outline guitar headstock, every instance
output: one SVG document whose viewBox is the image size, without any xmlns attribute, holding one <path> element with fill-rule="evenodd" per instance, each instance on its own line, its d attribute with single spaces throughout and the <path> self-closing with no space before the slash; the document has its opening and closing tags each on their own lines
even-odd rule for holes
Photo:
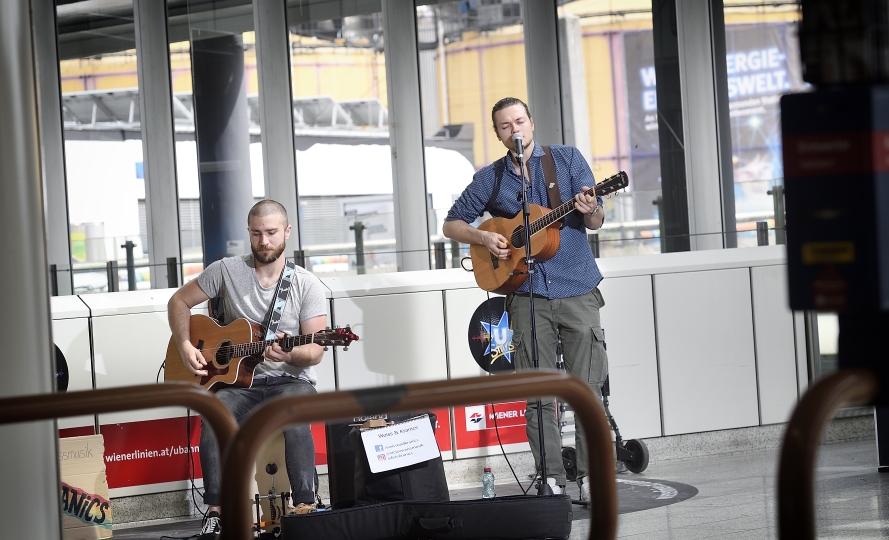
<svg viewBox="0 0 889 540">
<path fill-rule="evenodd" d="M 326 347 L 331 346 L 341 346 L 346 350 L 353 341 L 357 341 L 359 337 L 351 331 L 350 325 L 343 328 L 330 328 L 314 333 L 313 343 Z"/>
<path fill-rule="evenodd" d="M 616 192 L 627 187 L 629 182 L 627 173 L 625 171 L 621 171 L 616 174 L 597 184 L 594 188 L 596 195 L 603 196 Z"/>
</svg>

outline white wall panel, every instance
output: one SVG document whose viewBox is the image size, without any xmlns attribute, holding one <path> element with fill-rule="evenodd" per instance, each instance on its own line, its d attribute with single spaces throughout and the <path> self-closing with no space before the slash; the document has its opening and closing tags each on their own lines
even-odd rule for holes
<svg viewBox="0 0 889 540">
<path fill-rule="evenodd" d="M 338 353 L 337 366 L 339 389 L 346 390 L 434 380 L 443 380 L 447 378 L 445 351 L 443 306 L 441 290 L 425 292 L 349 298 L 337 298 L 333 300 L 336 323 L 341 326 L 349 324 L 360 339 L 352 344 L 349 351 Z"/>
<path fill-rule="evenodd" d="M 164 359 L 171 334 L 167 320 L 167 314 L 164 310 L 141 313 L 130 313 L 121 315 L 93 317 L 93 328 L 96 380 L 96 388 L 101 389 L 116 387 L 157 383 L 159 370 Z M 100 424 L 138 421 L 185 416 L 185 408 L 169 407 L 100 415 Z M 160 381 L 163 381 L 163 372 L 160 372 Z"/>
<path fill-rule="evenodd" d="M 770 424 L 788 421 L 797 400 L 797 361 L 794 340 L 793 315 L 789 308 L 786 270 L 785 266 L 763 266 L 750 269 L 751 278 L 757 361 L 761 420 L 762 424 Z"/>
<path fill-rule="evenodd" d="M 467 289 L 449 290 L 444 292 L 447 318 L 447 341 L 450 379 L 480 376 L 487 374 L 476 362 L 469 349 L 469 322 L 476 309 L 490 297 L 497 298 L 501 295 L 490 294 L 480 289 Z"/>
<path fill-rule="evenodd" d="M 317 378 L 316 387 L 317 393 L 336 391 L 336 382 L 334 362 L 334 356 L 333 349 L 331 348 L 324 352 L 322 360 L 318 365 L 314 366 Z M 342 348 L 338 348 L 337 355 L 349 355 L 348 351 L 343 352 Z"/>
<path fill-rule="evenodd" d="M 660 358 L 661 382 L 665 435 L 670 435 L 759 425 L 757 397 L 749 269 L 735 269 L 655 275 L 655 308 Z"/>
<path fill-rule="evenodd" d="M 605 305 L 601 312 L 602 325 L 605 332 L 608 354 L 610 389 L 609 408 L 625 439 L 661 436 L 661 417 L 654 315 L 651 276 L 638 277 L 610 278 L 603 280 L 599 286 L 605 300 Z"/>
</svg>

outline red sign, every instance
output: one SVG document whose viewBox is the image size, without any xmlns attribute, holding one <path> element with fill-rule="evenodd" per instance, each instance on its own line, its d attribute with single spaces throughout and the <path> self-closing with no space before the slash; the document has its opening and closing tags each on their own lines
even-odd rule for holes
<svg viewBox="0 0 889 540">
<path fill-rule="evenodd" d="M 440 409 L 433 409 L 432 412 L 436 414 L 437 421 L 435 428 L 435 437 L 439 447 L 439 450 L 443 452 L 451 450 L 451 430 L 449 412 L 449 408 L 444 408 Z"/>
<path fill-rule="evenodd" d="M 186 480 L 191 478 L 189 456 L 193 459 L 194 478 L 202 478 L 199 455 L 200 425 L 200 418 L 193 415 L 190 419 L 190 433 L 187 429 L 186 417 L 115 424 L 102 425 L 100 429 L 105 441 L 105 456 L 106 474 L 109 488 L 117 488 Z"/>
<path fill-rule="evenodd" d="M 458 450 L 481 448 L 495 446 L 499 446 L 498 437 L 499 431 L 499 441 L 504 444 L 523 443 L 527 442 L 525 417 L 526 401 L 512 402 L 470 406 L 454 408 L 456 446 Z"/>
<path fill-rule="evenodd" d="M 106 474 L 109 488 L 128 487 L 187 480 L 192 477 L 191 471 L 193 466 L 193 478 L 203 478 L 200 463 L 200 417 L 192 416 L 189 435 L 186 431 L 186 417 L 147 421 L 102 425 L 101 432 L 104 437 Z M 312 424 L 311 429 L 315 446 L 316 465 L 327 465 L 326 444 L 323 424 Z M 93 434 L 93 429 L 88 427 L 59 430 L 60 437 L 66 437 Z M 189 452 L 194 464 L 189 463 Z"/>
</svg>

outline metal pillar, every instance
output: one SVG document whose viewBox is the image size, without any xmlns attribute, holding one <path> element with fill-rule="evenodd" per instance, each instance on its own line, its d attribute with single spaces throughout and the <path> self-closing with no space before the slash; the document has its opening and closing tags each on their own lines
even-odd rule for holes
<svg viewBox="0 0 889 540">
<path fill-rule="evenodd" d="M 282 204 L 287 211 L 290 223 L 293 227 L 289 242 L 294 249 L 300 249 L 298 193 L 296 174 L 292 94 L 291 69 L 285 2 L 253 0 L 253 7 L 257 64 L 263 166 L 265 186 L 265 196 Z"/>
<path fill-rule="evenodd" d="M 722 0 L 676 0 L 676 27 L 680 69 L 681 103 L 684 131 L 688 214 L 691 250 L 716 249 L 737 246 L 731 144 L 725 40 L 725 31 Z"/>
<path fill-rule="evenodd" d="M 243 45 L 240 37 L 232 35 L 203 38 L 197 30 L 193 30 L 192 51 L 192 69 L 194 81 L 194 103 L 201 199 L 201 213 L 203 236 L 203 257 L 205 266 L 228 255 L 236 255 L 250 253 L 246 219 L 253 200 L 249 153 L 249 132 Z"/>
<path fill-rule="evenodd" d="M 582 34 L 579 17 L 572 15 L 566 15 L 558 19 L 558 54 L 560 63 L 561 85 L 561 104 L 563 113 L 564 143 L 577 147 L 588 163 L 592 165 L 592 153 L 586 79 L 582 43 Z"/>
<path fill-rule="evenodd" d="M 435 269 L 446 269 L 445 243 L 442 241 L 434 242 L 434 251 Z"/>
<path fill-rule="evenodd" d="M 560 76 L 559 42 L 557 34 L 557 9 L 556 2 L 533 0 L 523 0 L 521 6 L 523 23 L 525 56 L 528 90 L 528 103 L 535 125 L 535 139 L 544 144 L 561 144 L 563 140 L 562 80 Z M 518 69 L 518 66 L 502 66 L 507 70 Z M 507 96 L 496 96 L 495 100 Z M 486 118 L 490 111 L 485 111 Z"/>
<path fill-rule="evenodd" d="M 15 316 L 6 317 L 0 331 L 0 339 L 6 344 L 6 357 L 20 359 L 13 372 L 0 380 L 0 398 L 51 392 L 53 388 L 53 356 L 49 306 L 47 247 L 38 128 L 37 95 L 31 11 L 31 2 L 24 0 L 0 2 L 0 114 L 5 126 L 0 152 L 0 210 L 7 234 L 0 235 L 0 253 L 15 263 L 1 266 L 0 293 L 5 305 L 15 306 Z M 3 458 L 0 462 L 0 477 L 7 494 L 26 494 L 30 501 L 58 501 L 60 481 L 55 421 L 0 426 L 0 437 L 3 441 Z M 8 495 L 0 507 L 4 538 L 62 538 L 59 511 L 44 512 L 40 519 L 22 519 L 21 508 L 13 502 L 16 496 Z M 21 234 L 26 234 L 30 240 L 22 241 Z"/>
<path fill-rule="evenodd" d="M 454 240 L 450 241 L 451 254 L 452 268 L 457 268 L 461 267 L 461 256 L 460 243 Z"/>
<path fill-rule="evenodd" d="M 386 76 L 389 110 L 390 143 L 392 151 L 393 196 L 398 271 L 430 270 L 429 250 L 428 209 L 421 107 L 419 98 L 420 90 L 416 13 L 413 9 L 404 9 L 404 3 L 393 0 L 382 0 L 383 27 L 385 36 Z"/>
<path fill-rule="evenodd" d="M 171 277 L 164 274 L 172 268 L 164 263 L 170 257 L 181 258 L 179 214 L 172 104 L 172 92 L 167 21 L 166 1 L 150 0 L 133 0 L 143 159 L 145 183 L 147 230 L 147 244 L 152 289 L 165 288 Z"/>
<path fill-rule="evenodd" d="M 54 0 L 31 0 L 31 7 L 33 14 L 36 73 L 39 105 L 38 110 L 40 125 L 40 148 L 42 160 L 44 204 L 46 219 L 47 261 L 55 268 L 55 295 L 73 295 L 73 281 L 70 244 L 63 130 L 62 122 L 60 76 L 56 36 L 56 13 Z"/>
<path fill-rule="evenodd" d="M 765 221 L 760 221 L 756 223 L 757 241 L 757 246 L 769 246 L 769 238 L 768 223 Z"/>
<path fill-rule="evenodd" d="M 685 142 L 681 90 L 679 47 L 676 31 L 676 0 L 653 1 L 652 14 L 655 67 L 657 83 L 656 88 L 658 127 L 658 141 L 662 192 L 659 207 L 661 223 L 661 253 L 690 251 L 688 193 L 686 182 L 686 165 Z"/>
<path fill-rule="evenodd" d="M 366 228 L 362 222 L 355 221 L 354 225 L 350 226 L 350 230 L 354 230 L 355 238 L 356 265 L 357 273 L 360 274 L 364 274 L 366 269 L 365 266 L 365 258 L 364 245 L 363 232 Z"/>
<path fill-rule="evenodd" d="M 784 198 L 784 186 L 776 186 L 766 193 L 773 197 L 773 203 L 775 226 L 776 244 L 786 244 L 786 224 Z"/>
</svg>

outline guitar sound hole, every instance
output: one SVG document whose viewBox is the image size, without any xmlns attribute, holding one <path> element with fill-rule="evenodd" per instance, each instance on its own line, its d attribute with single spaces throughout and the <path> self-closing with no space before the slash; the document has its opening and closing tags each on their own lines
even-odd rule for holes
<svg viewBox="0 0 889 540">
<path fill-rule="evenodd" d="M 220 344 L 216 354 L 216 361 L 219 365 L 223 366 L 229 364 L 232 358 L 232 348 L 234 344 L 230 341 L 225 341 Z"/>
<path fill-rule="evenodd" d="M 524 226 L 518 226 L 513 232 L 511 236 L 511 240 L 513 248 L 519 249 L 524 247 L 525 243 Z"/>
</svg>

